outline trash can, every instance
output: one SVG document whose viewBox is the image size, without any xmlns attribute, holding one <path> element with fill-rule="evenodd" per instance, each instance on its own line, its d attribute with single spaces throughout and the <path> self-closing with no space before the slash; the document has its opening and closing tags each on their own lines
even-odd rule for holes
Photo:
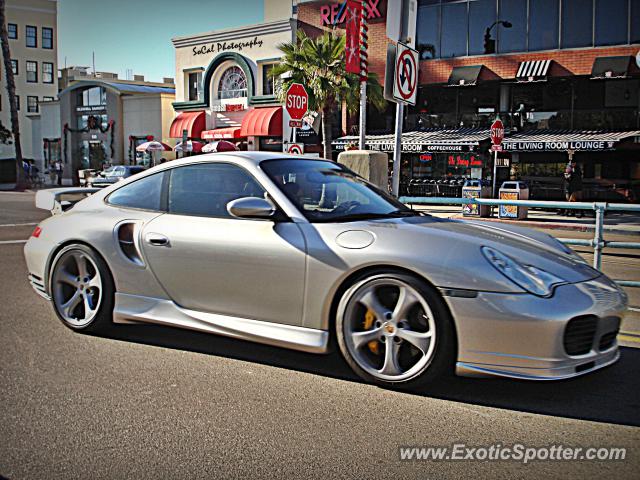
<svg viewBox="0 0 640 480">
<path fill-rule="evenodd" d="M 527 200 L 529 197 L 529 188 L 525 182 L 517 181 L 504 181 L 499 191 L 499 200 Z M 499 205 L 499 218 L 526 219 L 528 212 L 528 207 L 524 207 L 507 205 Z"/>
<path fill-rule="evenodd" d="M 468 179 L 464 184 L 462 190 L 462 198 L 490 198 L 491 194 L 491 187 L 479 179 Z M 472 216 L 489 217 L 491 213 L 491 206 L 474 204 L 462 204 L 462 212 L 463 216 Z"/>
</svg>

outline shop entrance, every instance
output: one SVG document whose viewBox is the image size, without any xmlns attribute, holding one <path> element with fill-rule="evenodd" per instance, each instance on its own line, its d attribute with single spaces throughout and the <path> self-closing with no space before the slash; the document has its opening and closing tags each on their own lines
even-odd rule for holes
<svg viewBox="0 0 640 480">
<path fill-rule="evenodd" d="M 81 148 L 81 169 L 92 169 L 101 170 L 106 162 L 107 158 L 105 148 L 103 142 L 99 140 L 83 140 Z"/>
</svg>

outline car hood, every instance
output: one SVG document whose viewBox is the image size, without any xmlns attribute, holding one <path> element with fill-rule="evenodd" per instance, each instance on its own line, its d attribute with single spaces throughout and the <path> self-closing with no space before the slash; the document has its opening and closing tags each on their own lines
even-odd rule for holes
<svg viewBox="0 0 640 480">
<path fill-rule="evenodd" d="M 485 268 L 489 265 L 481 251 L 481 246 L 491 247 L 511 257 L 522 264 L 534 266 L 553 274 L 569 283 L 575 283 L 589 280 L 598 277 L 601 273 L 589 266 L 579 256 L 564 251 L 558 242 L 548 235 L 530 229 L 502 224 L 495 225 L 489 222 L 464 221 L 441 219 L 430 217 L 410 217 L 367 222 L 368 229 L 379 239 L 388 236 L 391 229 L 395 230 L 396 245 L 401 248 L 410 248 L 415 255 L 428 255 L 441 262 L 449 262 L 459 268 L 467 265 L 469 270 Z"/>
</svg>

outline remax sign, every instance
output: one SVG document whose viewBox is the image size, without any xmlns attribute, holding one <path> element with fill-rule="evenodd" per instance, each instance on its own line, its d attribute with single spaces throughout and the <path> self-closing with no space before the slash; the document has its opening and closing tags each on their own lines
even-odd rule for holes
<svg viewBox="0 0 640 480">
<path fill-rule="evenodd" d="M 319 9 L 321 20 L 321 26 L 327 26 L 338 25 L 344 23 L 346 18 L 347 8 L 342 8 L 344 2 L 338 2 L 336 3 L 329 3 L 321 5 Z M 366 17 L 369 22 L 378 20 L 381 21 L 385 19 L 386 13 L 386 1 L 382 0 L 367 0 L 364 3 Z"/>
</svg>

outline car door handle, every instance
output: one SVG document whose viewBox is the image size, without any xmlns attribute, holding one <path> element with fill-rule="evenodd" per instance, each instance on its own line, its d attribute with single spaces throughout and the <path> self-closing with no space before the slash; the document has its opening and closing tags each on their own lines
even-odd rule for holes
<svg viewBox="0 0 640 480">
<path fill-rule="evenodd" d="M 148 233 L 145 238 L 146 242 L 150 244 L 150 245 L 159 246 L 170 246 L 170 242 L 168 238 L 165 236 L 160 234 L 154 233 Z"/>
</svg>

